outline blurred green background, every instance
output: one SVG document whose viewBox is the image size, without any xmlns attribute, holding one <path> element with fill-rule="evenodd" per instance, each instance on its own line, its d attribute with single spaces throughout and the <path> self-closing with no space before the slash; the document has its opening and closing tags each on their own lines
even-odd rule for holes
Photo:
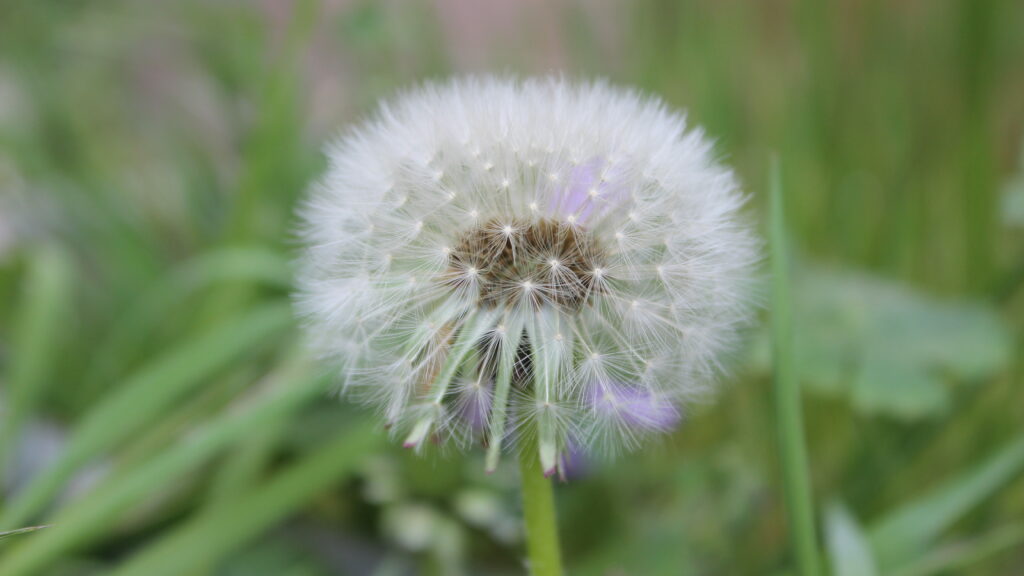
<svg viewBox="0 0 1024 576">
<path fill-rule="evenodd" d="M 323 165 L 320 145 L 394 89 L 467 70 L 602 77 L 658 93 L 716 139 L 721 158 L 736 167 L 751 194 L 750 217 L 762 223 L 771 155 L 780 157 L 795 255 L 798 344 L 817 517 L 830 572 L 836 576 L 1011 575 L 1024 573 L 1024 157 L 1024 3 L 1015 0 L 603 1 L 107 1 L 0 0 L 0 532 L 47 523 L 49 529 L 0 536 L 0 575 L 438 575 L 522 573 L 515 469 L 509 463 L 487 478 L 480 453 L 412 455 L 389 443 L 370 415 L 324 395 L 330 376 L 305 355 L 289 307 L 294 203 Z M 556 492 L 569 572 L 578 575 L 785 574 L 791 569 L 773 428 L 769 348 L 763 327 L 753 332 L 716 404 L 695 410 L 672 438 L 612 462 L 594 462 Z"/>
</svg>

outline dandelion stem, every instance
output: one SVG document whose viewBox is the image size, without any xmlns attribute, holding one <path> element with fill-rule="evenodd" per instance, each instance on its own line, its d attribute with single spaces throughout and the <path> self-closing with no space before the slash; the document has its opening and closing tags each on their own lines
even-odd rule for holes
<svg viewBox="0 0 1024 576">
<path fill-rule="evenodd" d="M 789 266 L 786 244 L 780 169 L 777 157 L 772 162 L 770 180 L 771 202 L 771 253 L 773 280 L 772 301 L 773 306 L 774 382 L 777 431 L 791 542 L 800 576 L 816 576 L 819 572 L 818 548 L 815 531 L 813 506 L 809 476 L 799 384 L 795 371 L 796 367 L 793 342 L 793 331 L 789 279 Z"/>
<path fill-rule="evenodd" d="M 537 451 L 525 446 L 520 456 L 520 469 L 526 540 L 530 574 L 534 576 L 559 576 L 563 574 L 553 495 L 552 481 L 543 475 Z"/>
</svg>

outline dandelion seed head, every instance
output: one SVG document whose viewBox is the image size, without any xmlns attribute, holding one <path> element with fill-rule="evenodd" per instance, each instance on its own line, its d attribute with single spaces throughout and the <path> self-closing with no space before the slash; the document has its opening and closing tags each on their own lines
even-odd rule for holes
<svg viewBox="0 0 1024 576">
<path fill-rule="evenodd" d="M 344 392 L 378 407 L 404 444 L 417 449 L 432 437 L 461 447 L 486 441 L 489 462 L 507 448 L 539 450 L 545 471 L 555 470 L 568 447 L 616 452 L 640 446 L 647 437 L 673 429 L 685 404 L 712 391 L 725 355 L 751 316 L 750 282 L 759 253 L 757 240 L 740 213 L 745 200 L 732 172 L 715 161 L 709 141 L 658 100 L 602 83 L 574 83 L 560 78 L 526 79 L 472 77 L 418 87 L 382 105 L 377 114 L 340 137 L 328 149 L 329 169 L 308 193 L 301 214 L 304 243 L 296 302 L 312 341 L 325 356 L 337 360 Z"/>
</svg>

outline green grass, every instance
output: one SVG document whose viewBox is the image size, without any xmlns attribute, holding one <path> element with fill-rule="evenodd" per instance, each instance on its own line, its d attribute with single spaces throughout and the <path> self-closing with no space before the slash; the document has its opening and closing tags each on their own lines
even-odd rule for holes
<svg viewBox="0 0 1024 576">
<path fill-rule="evenodd" d="M 295 202 L 323 166 L 322 143 L 397 87 L 468 69 L 600 76 L 658 93 L 716 139 L 719 155 L 736 169 L 751 195 L 750 215 L 769 235 L 769 162 L 779 156 L 790 262 L 795 364 L 788 369 L 791 401 L 801 383 L 810 501 L 802 510 L 800 556 L 792 551 L 772 392 L 770 321 L 781 313 L 773 300 L 715 404 L 695 411 L 672 438 L 609 464 L 592 462 L 590 473 L 555 490 L 568 574 L 794 574 L 802 556 L 821 556 L 821 566 L 874 566 L 879 574 L 991 576 L 1024 572 L 1020 548 L 1024 498 L 1020 424 L 1024 419 L 1024 230 L 1001 215 L 1003 187 L 1019 180 L 1024 124 L 1019 102 L 1024 82 L 1024 5 L 1010 0 L 732 2 L 647 0 L 625 3 L 515 5 L 489 25 L 425 3 L 280 3 L 164 2 L 73 3 L 42 0 L 0 6 L 0 460 L 0 574 L 323 575 L 345 573 L 522 573 L 514 461 L 501 461 L 493 475 L 484 475 L 485 453 L 412 455 L 388 442 L 368 414 L 323 395 L 330 375 L 305 355 L 288 305 Z M 58 437 L 63 450 L 43 462 L 39 442 Z"/>
<path fill-rule="evenodd" d="M 781 181 L 782 175 L 779 163 L 776 159 L 772 164 L 770 175 L 770 233 L 772 281 L 772 308 L 773 380 L 778 446 L 790 537 L 795 563 L 801 576 L 813 576 L 819 574 L 820 568 L 813 502 L 813 492 L 810 482 L 801 392 L 794 335 L 794 303 L 791 277 L 790 254 L 785 222 L 785 201 Z"/>
</svg>

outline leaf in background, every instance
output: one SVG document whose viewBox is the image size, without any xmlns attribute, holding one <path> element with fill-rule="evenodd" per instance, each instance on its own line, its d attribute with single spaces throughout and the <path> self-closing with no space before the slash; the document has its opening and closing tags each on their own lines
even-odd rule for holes
<svg viewBox="0 0 1024 576">
<path fill-rule="evenodd" d="M 114 390 L 84 416 L 71 437 L 71 441 L 57 462 L 37 479 L 4 510 L 0 522 L 17 525 L 23 523 L 38 513 L 60 489 L 69 476 L 77 467 L 129 437 L 184 395 L 230 363 L 259 347 L 291 326 L 292 314 L 288 305 L 274 304 L 255 309 L 238 319 L 224 324 L 193 340 L 187 340 Z"/>
<path fill-rule="evenodd" d="M 871 345 L 865 353 L 861 367 L 852 383 L 852 401 L 855 408 L 866 413 L 874 413 L 881 412 L 907 419 L 912 419 L 944 412 L 950 404 L 949 392 L 941 383 L 905 362 L 895 360 L 892 354 Z"/>
<path fill-rule="evenodd" d="M 1017 172 L 1004 186 L 1001 206 L 1002 220 L 1007 226 L 1020 228 L 1024 228 L 1024 147 L 1022 147 L 1019 168 Z"/>
<path fill-rule="evenodd" d="M 1024 182 L 1015 182 L 1013 186 L 1008 186 L 1004 193 L 1002 204 L 1003 221 L 1009 226 L 1013 227 L 1024 228 Z"/>
<path fill-rule="evenodd" d="M 1019 476 L 1024 468 L 1024 437 L 1019 437 L 984 462 L 952 479 L 917 499 L 901 506 L 870 527 L 870 540 L 880 567 L 887 573 L 906 564 L 919 557 L 938 536 L 960 518 L 1013 479 Z"/>
<path fill-rule="evenodd" d="M 860 525 L 844 506 L 834 502 L 826 510 L 825 519 L 826 544 L 832 569 L 831 576 L 877 576 L 878 572 L 869 542 Z"/>
<path fill-rule="evenodd" d="M 994 308 L 980 302 L 961 300 L 940 300 L 915 291 L 900 283 L 857 272 L 814 267 L 802 270 L 797 288 L 797 348 L 801 381 L 811 389 L 822 393 L 847 395 L 859 411 L 913 419 L 944 413 L 951 401 L 947 379 L 978 380 L 990 377 L 1007 368 L 1012 356 L 1013 336 L 1007 323 Z M 765 337 L 755 346 L 753 362 L 760 371 L 770 371 Z"/>
<path fill-rule="evenodd" d="M 291 415 L 299 408 L 322 392 L 322 379 L 304 374 L 309 368 L 304 363 L 297 366 L 284 366 L 269 379 L 275 384 L 269 392 L 245 399 L 232 411 L 183 437 L 177 444 L 143 464 L 126 470 L 120 475 L 108 479 L 88 497 L 77 501 L 57 516 L 52 529 L 43 535 L 15 549 L 0 562 L 0 572 L 6 576 L 36 573 L 72 548 L 102 537 L 115 527 L 118 515 L 130 507 L 158 494 L 229 445 L 247 437 L 254 432 Z M 232 505 L 251 506 L 254 501 L 241 499 L 229 500 Z"/>
<path fill-rule="evenodd" d="M 284 540 L 272 538 L 264 538 L 252 543 L 243 550 L 227 559 L 217 568 L 216 576 L 345 576 L 353 573 L 349 570 L 337 571 L 331 570 L 317 562 L 317 558 L 309 552 L 309 543 L 299 538 Z"/>
<path fill-rule="evenodd" d="M 0 531 L 0 539 L 3 539 L 12 536 L 29 533 L 44 529 L 50 526 L 44 525 L 40 526 L 29 527 L 18 529 L 6 531 Z"/>
<path fill-rule="evenodd" d="M 973 380 L 986 377 L 1006 367 L 1011 359 L 1012 337 L 1010 329 L 995 309 L 980 302 L 964 301 L 939 301 L 897 286 L 891 286 L 892 294 L 887 307 L 875 311 L 873 338 L 872 342 L 891 359 L 915 366 L 922 372 L 938 377 L 946 373 L 963 380 Z"/>
<path fill-rule="evenodd" d="M 69 324 L 69 316 L 73 311 L 71 303 L 74 272 L 71 260 L 63 250 L 53 246 L 45 245 L 29 253 L 29 263 L 12 335 L 11 356 L 8 361 L 6 379 L 6 406 L 0 406 L 2 419 L 0 426 L 0 469 L 6 467 L 20 428 L 35 409 L 35 404 L 44 396 L 53 368 L 58 365 L 54 358 L 60 351 L 61 328 Z"/>
<path fill-rule="evenodd" d="M 996 554 L 1010 550 L 1020 550 L 1024 542 L 1024 525 L 1019 523 L 1001 527 L 976 538 L 965 541 L 960 541 L 940 547 L 923 555 L 905 567 L 893 572 L 893 576 L 929 576 L 941 574 L 957 573 Z"/>
<path fill-rule="evenodd" d="M 115 572 L 113 576 L 129 576 L 143 574 L 150 576 L 175 576 L 214 565 L 225 557 L 308 503 L 313 498 L 356 471 L 360 462 L 382 444 L 383 437 L 369 419 L 360 419 L 350 424 L 339 437 L 328 441 L 256 488 L 221 506 L 217 506 L 200 512 L 130 559 Z"/>
<path fill-rule="evenodd" d="M 85 385 L 112 379 L 147 341 L 146 334 L 152 334 L 164 319 L 182 309 L 191 296 L 221 282 L 263 284 L 284 289 L 290 286 L 290 270 L 287 260 L 281 255 L 268 249 L 256 247 L 240 247 L 212 250 L 188 260 L 162 276 L 154 287 L 129 307 L 112 328 L 108 337 L 100 343 L 94 354 L 94 360 Z"/>
</svg>

